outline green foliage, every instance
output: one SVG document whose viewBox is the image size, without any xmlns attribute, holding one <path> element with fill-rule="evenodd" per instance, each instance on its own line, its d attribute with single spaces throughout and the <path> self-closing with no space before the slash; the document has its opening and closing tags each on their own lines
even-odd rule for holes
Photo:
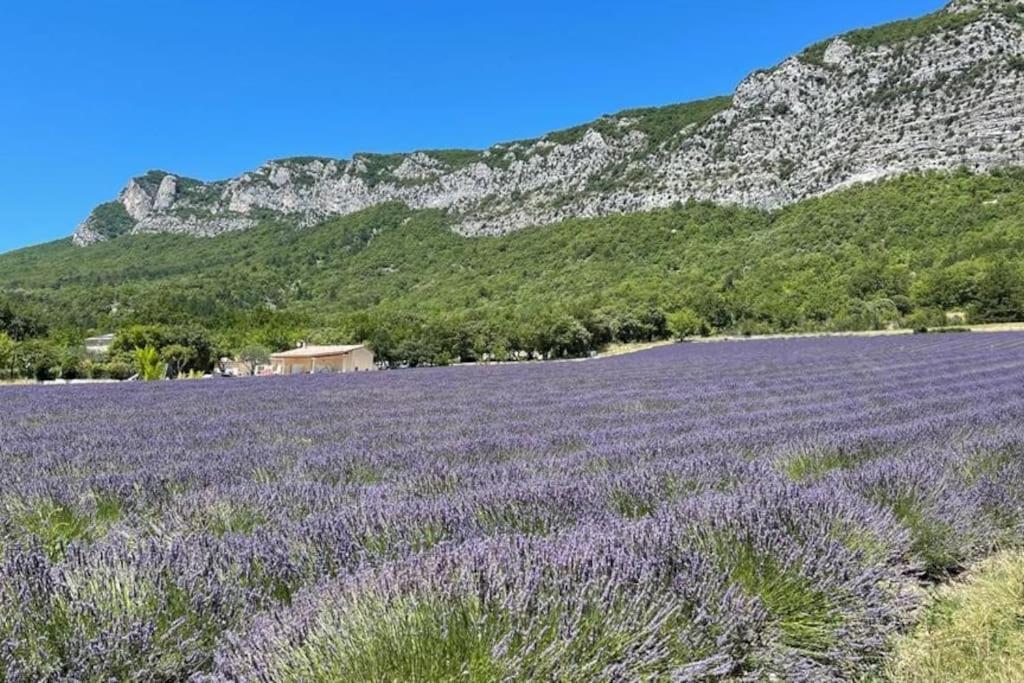
<svg viewBox="0 0 1024 683">
<path fill-rule="evenodd" d="M 619 139 L 634 130 L 639 131 L 648 136 L 647 145 L 649 149 L 656 148 L 673 136 L 690 127 L 698 127 L 720 112 L 731 106 L 732 98 L 728 96 L 723 96 L 699 101 L 667 106 L 625 110 L 613 115 L 605 116 L 592 122 L 547 135 L 545 139 L 560 144 L 573 144 L 580 141 L 588 130 L 592 129 L 611 139 Z M 629 125 L 621 125 L 627 121 Z"/>
<path fill-rule="evenodd" d="M 150 196 L 155 196 L 164 177 L 171 174 L 165 171 L 159 170 L 150 170 L 141 176 L 134 178 L 135 182 L 145 190 Z"/>
<path fill-rule="evenodd" d="M 23 297 L 5 296 L 0 291 L 0 333 L 4 333 L 14 340 L 18 341 L 45 335 L 47 331 L 46 325 L 41 318 L 43 314 L 35 309 L 30 302 L 25 301 Z"/>
<path fill-rule="evenodd" d="M 71 543 L 93 541 L 104 536 L 112 525 L 117 522 L 121 515 L 120 503 L 116 499 L 103 497 L 95 499 L 93 510 L 82 510 L 67 504 L 48 500 L 37 500 L 29 502 L 14 500 L 6 501 L 3 508 L 10 521 L 10 529 L 5 533 L 16 539 L 32 538 L 53 562 L 62 557 Z"/>
<path fill-rule="evenodd" d="M 193 371 L 206 372 L 210 371 L 218 359 L 217 350 L 207 331 L 197 326 L 133 325 L 121 330 L 115 338 L 111 350 L 115 357 L 120 354 L 134 354 L 137 349 L 152 347 L 174 372 L 175 376 Z"/>
<path fill-rule="evenodd" d="M 184 371 L 210 371 L 218 358 L 254 345 L 277 351 L 314 338 L 320 343 L 368 342 L 383 361 L 436 365 L 450 361 L 586 355 L 605 344 L 668 338 L 670 312 L 691 309 L 713 333 L 741 333 L 881 329 L 892 326 L 938 326 L 947 311 L 967 311 L 973 321 L 1021 318 L 1021 257 L 1024 247 L 1024 172 L 1007 171 L 991 175 L 927 174 L 861 186 L 771 212 L 691 203 L 653 212 L 565 222 L 497 237 L 465 238 L 452 232 L 446 215 L 387 204 L 300 230 L 268 223 L 249 231 L 200 240 L 178 235 L 129 235 L 81 250 L 64 241 L 0 255 L 0 321 L 13 339 L 39 337 L 63 328 L 85 333 L 122 330 L 112 361 L 121 361 L 136 347 L 178 344 L 198 350 Z"/>
<path fill-rule="evenodd" d="M 767 553 L 758 551 L 753 541 L 728 537 L 720 541 L 718 554 L 729 567 L 730 578 L 750 594 L 759 598 L 774 619 L 784 644 L 809 655 L 825 657 L 835 644 L 837 633 L 842 625 L 841 615 L 830 605 L 826 596 L 814 587 L 810 581 L 793 570 L 783 567 L 775 557 Z"/>
<path fill-rule="evenodd" d="M 705 336 L 709 334 L 710 328 L 706 321 L 691 308 L 683 308 L 669 315 L 667 319 L 669 329 L 675 339 L 681 341 L 698 336 Z"/>
<path fill-rule="evenodd" d="M 989 264 L 977 279 L 975 300 L 971 302 L 972 320 L 980 322 L 1007 322 L 1024 319 L 1024 276 L 1019 265 L 1000 258 Z"/>
<path fill-rule="evenodd" d="M 161 360 L 160 353 L 152 345 L 135 349 L 134 355 L 137 365 L 139 377 L 144 381 L 156 381 L 164 378 L 166 374 L 166 366 Z"/>
<path fill-rule="evenodd" d="M 856 47 L 863 48 L 874 48 L 884 46 L 895 46 L 913 39 L 926 37 L 940 32 L 957 30 L 978 20 L 982 14 L 979 10 L 959 13 L 951 13 L 943 10 L 922 17 L 898 21 L 874 27 L 855 30 L 842 35 L 845 40 Z M 817 43 L 806 49 L 800 56 L 805 62 L 822 65 L 824 54 L 831 40 Z"/>
<path fill-rule="evenodd" d="M 89 218 L 90 227 L 99 234 L 109 239 L 126 233 L 134 227 L 135 222 L 127 212 L 122 203 L 118 201 L 113 201 L 96 206 Z"/>
<path fill-rule="evenodd" d="M 20 343 L 17 348 L 17 356 L 23 376 L 40 381 L 47 381 L 60 378 L 62 374 L 61 358 L 58 347 L 43 338 Z"/>
<path fill-rule="evenodd" d="M 473 164 L 482 159 L 482 152 L 477 150 L 457 149 L 447 149 L 443 150 L 430 150 L 423 152 L 429 156 L 440 161 L 453 169 L 461 168 Z"/>
<path fill-rule="evenodd" d="M 5 374 L 9 377 L 13 377 L 15 373 L 14 367 L 16 360 L 17 344 L 6 332 L 0 331 L 0 377 Z"/>
<path fill-rule="evenodd" d="M 278 680 L 288 681 L 395 680 L 450 681 L 463 680 L 486 681 L 502 679 L 502 672 L 491 653 L 498 640 L 497 628 L 482 618 L 480 605 L 474 601 L 443 603 L 435 601 L 411 601 L 405 604 L 383 604 L 372 602 L 356 606 L 344 617 L 345 628 L 336 630 L 320 629 L 304 643 L 282 656 L 274 672 Z"/>
<path fill-rule="evenodd" d="M 894 22 L 870 28 L 856 30 L 845 35 L 846 40 L 857 47 L 872 48 L 896 44 L 946 31 L 955 31 L 978 20 L 982 13 L 976 10 L 967 12 L 955 13 L 941 11 L 918 18 Z"/>
<path fill-rule="evenodd" d="M 255 374 L 257 365 L 265 365 L 270 362 L 271 350 L 265 346 L 259 345 L 248 345 L 239 351 L 237 358 L 248 366 L 250 374 Z"/>
<path fill-rule="evenodd" d="M 6 581 L 0 584 L 0 638 L 8 647 L 8 657 L 20 663 L 19 679 L 38 681 L 66 678 L 62 663 L 73 657 L 79 670 L 91 673 L 80 680 L 141 680 L 180 681 L 210 666 L 210 655 L 222 630 L 241 625 L 244 613 L 243 577 L 202 569 L 185 581 L 171 571 L 128 563 L 79 562 L 52 570 L 57 578 L 38 587 L 30 582 Z M 214 601 L 200 599 L 217 582 L 231 587 L 230 595 Z M 117 649 L 90 646 L 111 640 L 125 644 Z"/>
<path fill-rule="evenodd" d="M 818 480 L 830 472 L 836 470 L 845 470 L 854 469 L 874 456 L 870 451 L 862 450 L 834 450 L 822 452 L 802 452 L 789 457 L 782 465 L 782 471 L 792 480 L 798 482 L 805 482 Z"/>
<path fill-rule="evenodd" d="M 913 312 L 905 318 L 904 323 L 906 327 L 913 330 L 918 333 L 928 332 L 931 327 L 942 327 L 947 323 L 946 318 L 942 311 L 938 309 L 922 308 Z"/>
<path fill-rule="evenodd" d="M 528 611 L 492 595 L 437 595 L 426 589 L 401 598 L 360 594 L 318 615 L 308 635 L 293 642 L 279 642 L 269 661 L 271 676 L 276 681 L 577 681 L 602 680 L 611 666 L 624 667 L 626 678 L 644 680 L 669 679 L 671 666 L 683 666 L 701 655 L 673 632 L 681 620 L 688 619 L 686 604 L 654 586 L 639 586 L 634 601 L 599 593 L 600 586 L 579 587 L 582 597 L 568 595 L 550 577 L 537 576 L 536 595 Z M 663 650 L 670 664 L 623 664 L 637 648 L 653 644 Z M 656 618 L 660 625 L 653 635 L 647 625 Z"/>
<path fill-rule="evenodd" d="M 195 360 L 196 350 L 191 347 L 176 343 L 165 346 L 159 352 L 162 360 L 170 369 L 172 376 L 177 377 L 182 376 L 185 371 L 185 368 Z"/>
<path fill-rule="evenodd" d="M 928 513 L 928 501 L 922 499 L 917 493 L 910 491 L 894 493 L 884 493 L 880 491 L 874 494 L 875 502 L 890 509 L 895 517 L 910 531 L 912 540 L 911 549 L 922 563 L 923 576 L 934 580 L 944 578 L 961 568 L 963 560 L 962 550 L 953 539 L 949 524 Z"/>
<path fill-rule="evenodd" d="M 353 161 L 362 166 L 361 175 L 368 186 L 373 187 L 387 180 L 393 179 L 393 172 L 406 157 L 402 154 L 390 154 L 360 153 L 353 156 Z"/>
</svg>

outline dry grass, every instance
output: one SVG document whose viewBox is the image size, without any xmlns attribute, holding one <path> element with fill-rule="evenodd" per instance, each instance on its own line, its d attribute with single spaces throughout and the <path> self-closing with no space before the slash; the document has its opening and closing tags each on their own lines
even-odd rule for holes
<svg viewBox="0 0 1024 683">
<path fill-rule="evenodd" d="M 899 683 L 947 683 L 951 681 L 998 683 L 1018 683 L 1024 680 L 1024 551 L 1000 554 L 983 563 L 963 580 L 937 589 L 934 600 L 917 629 L 899 641 L 889 667 L 890 679 Z"/>
<path fill-rule="evenodd" d="M 632 343 L 612 343 L 608 347 L 601 351 L 598 357 L 607 357 L 623 355 L 647 350 L 675 343 L 674 341 L 664 341 Z"/>
<path fill-rule="evenodd" d="M 1001 332 L 1024 331 L 1024 323 L 1018 323 L 998 323 L 971 325 L 967 326 L 974 332 Z"/>
</svg>

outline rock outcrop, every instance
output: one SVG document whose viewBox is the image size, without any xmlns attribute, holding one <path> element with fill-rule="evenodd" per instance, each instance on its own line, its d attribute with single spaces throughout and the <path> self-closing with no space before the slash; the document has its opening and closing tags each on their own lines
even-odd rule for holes
<svg viewBox="0 0 1024 683">
<path fill-rule="evenodd" d="M 125 233 L 174 232 L 205 236 L 252 227 L 262 220 L 274 219 L 306 225 L 389 201 L 449 212 L 455 228 L 466 235 L 495 234 L 569 218 L 647 210 L 693 199 L 771 209 L 853 184 L 920 170 L 968 168 L 979 171 L 1024 164 L 1024 0 L 956 0 L 943 11 L 918 20 L 854 32 L 811 48 L 770 70 L 754 73 L 739 85 L 733 97 L 660 109 L 626 112 L 539 139 L 500 145 L 478 152 L 456 150 L 395 155 L 360 154 L 349 160 L 306 158 L 274 161 L 232 180 L 204 183 L 156 171 L 132 180 L 117 199 L 128 219 L 111 209 L 91 216 L 75 231 L 75 243 L 86 245 Z M 665 119 L 678 124 L 667 132 L 663 126 Z"/>
</svg>

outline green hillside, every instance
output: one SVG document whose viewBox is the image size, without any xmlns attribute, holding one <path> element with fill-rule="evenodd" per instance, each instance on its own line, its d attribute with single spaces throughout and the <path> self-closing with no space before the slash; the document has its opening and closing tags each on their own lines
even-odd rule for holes
<svg viewBox="0 0 1024 683">
<path fill-rule="evenodd" d="M 1024 172 L 1008 171 L 989 176 L 925 175 L 862 186 L 769 213 L 694 203 L 649 213 L 568 222 L 497 237 L 464 238 L 450 231 L 441 212 L 417 212 L 398 205 L 381 206 L 306 229 L 268 223 L 252 231 L 210 238 L 163 235 L 127 236 L 83 249 L 61 241 L 0 256 L 0 324 L 35 322 L 28 334 L 13 328 L 12 336 L 44 335 L 63 340 L 140 324 L 203 327 L 228 352 L 249 344 L 282 347 L 302 338 L 317 341 L 369 340 L 383 358 L 427 362 L 533 349 L 556 355 L 577 355 L 615 339 L 630 341 L 667 336 L 666 317 L 685 308 L 711 331 L 746 332 L 877 328 L 895 324 L 938 324 L 950 310 L 965 310 L 974 322 L 1024 318 Z"/>
</svg>

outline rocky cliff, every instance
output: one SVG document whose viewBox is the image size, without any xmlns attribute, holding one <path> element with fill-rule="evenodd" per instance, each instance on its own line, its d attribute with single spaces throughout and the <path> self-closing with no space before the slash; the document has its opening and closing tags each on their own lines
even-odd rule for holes
<svg viewBox="0 0 1024 683">
<path fill-rule="evenodd" d="M 277 219 L 307 225 L 388 201 L 448 211 L 457 230 L 468 235 L 501 233 L 569 218 L 652 209 L 691 199 L 772 208 L 857 183 L 920 170 L 966 167 L 978 171 L 1024 164 L 1024 0 L 956 0 L 940 12 L 918 19 L 853 32 L 812 47 L 772 69 L 752 74 L 739 85 L 733 96 L 669 107 L 628 111 L 534 140 L 496 145 L 484 151 L 451 150 L 388 155 L 359 154 L 348 160 L 301 158 L 274 161 L 232 180 L 207 183 L 155 171 L 131 180 L 115 201 L 99 206 L 75 231 L 75 244 L 86 245 L 127 233 L 174 232 L 205 236 L 250 228 L 262 220 Z"/>
</svg>

